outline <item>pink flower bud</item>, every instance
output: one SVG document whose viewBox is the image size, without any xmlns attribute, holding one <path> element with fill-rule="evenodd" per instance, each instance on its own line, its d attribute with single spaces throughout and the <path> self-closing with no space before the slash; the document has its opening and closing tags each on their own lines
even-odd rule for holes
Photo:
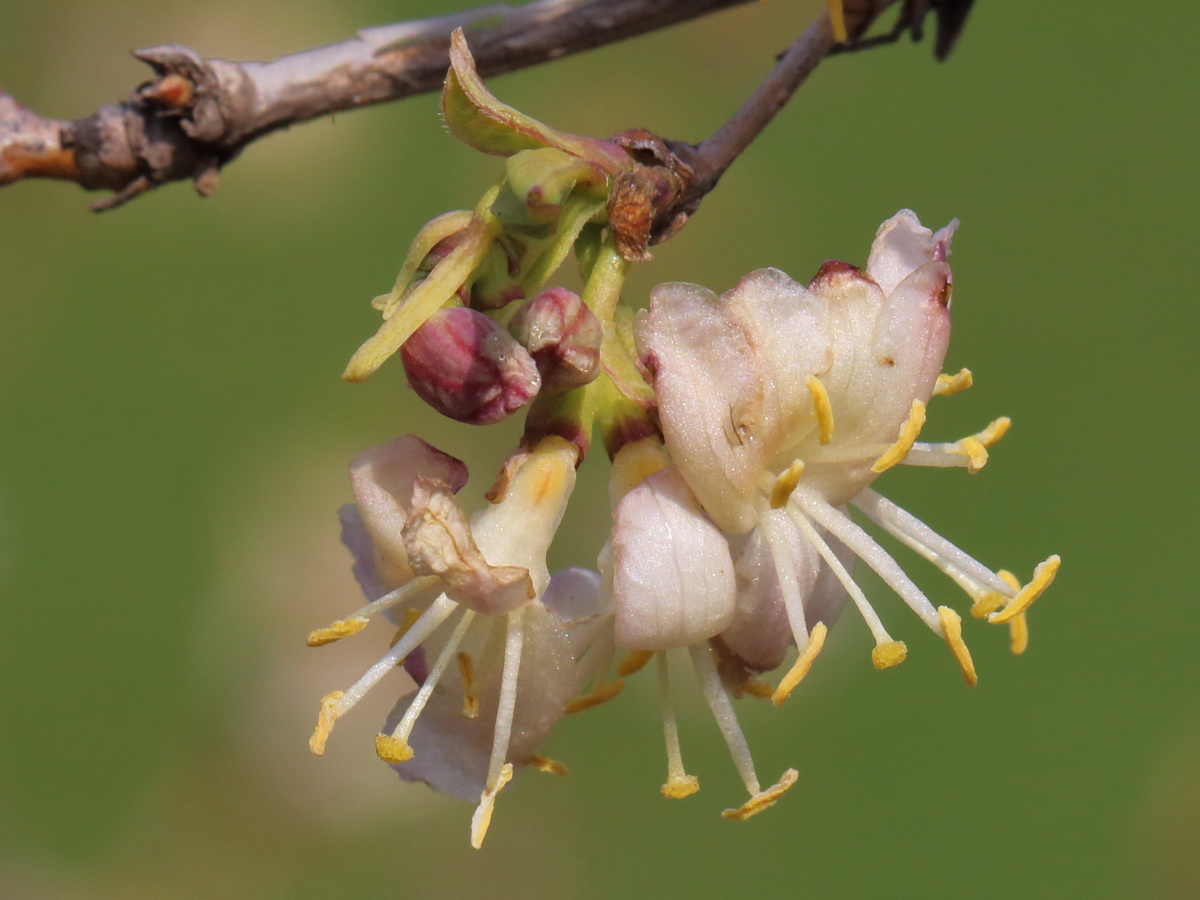
<svg viewBox="0 0 1200 900">
<path fill-rule="evenodd" d="M 532 357 L 518 342 L 486 315 L 464 307 L 441 309 L 428 319 L 401 348 L 401 357 L 411 387 L 428 404 L 447 417 L 471 424 L 491 424 L 501 420 L 528 403 L 540 391 L 541 379 Z"/>
<path fill-rule="evenodd" d="M 542 377 L 543 386 L 547 392 L 563 392 L 591 382 L 599 372 L 600 345 L 603 333 L 600 322 L 575 293 L 563 288 L 552 288 L 530 299 L 517 313 L 510 324 L 510 331 L 532 356 Z"/>
</svg>

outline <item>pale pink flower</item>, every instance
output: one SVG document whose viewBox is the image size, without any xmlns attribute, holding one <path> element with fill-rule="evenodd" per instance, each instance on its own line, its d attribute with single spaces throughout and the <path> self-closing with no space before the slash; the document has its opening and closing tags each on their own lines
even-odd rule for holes
<svg viewBox="0 0 1200 900">
<path fill-rule="evenodd" d="M 485 509 L 468 518 L 452 495 L 467 481 L 464 465 L 411 435 L 361 453 L 350 466 L 356 504 L 343 510 L 344 541 L 353 553 L 355 572 L 370 602 L 352 615 L 310 635 L 312 646 L 328 643 L 361 630 L 377 613 L 385 613 L 401 627 L 391 648 L 353 687 L 326 695 L 311 747 L 321 754 L 332 725 L 386 675 L 402 663 L 418 686 L 416 693 L 401 700 L 376 741 L 377 753 L 407 780 L 422 780 L 444 793 L 480 802 L 472 825 L 472 844 L 482 844 L 496 795 L 512 777 L 514 768 L 533 763 L 552 771 L 561 767 L 536 755 L 537 747 L 584 686 L 607 666 L 608 653 L 591 651 L 602 631 L 596 627 L 597 575 L 573 569 L 550 576 L 544 558 L 575 482 L 576 447 L 560 438 L 551 437 L 511 458 Z"/>
<path fill-rule="evenodd" d="M 976 600 L 974 610 L 996 622 L 1018 622 L 1013 645 L 1023 644 L 1023 612 L 1053 578 L 1059 558 L 1050 556 L 1024 588 L 981 564 L 868 487 L 880 473 L 897 464 L 980 468 L 1009 421 L 1000 418 L 979 434 L 951 443 L 916 442 L 930 397 L 969 385 L 969 372 L 940 376 L 950 330 L 951 272 L 946 259 L 955 222 L 934 234 L 906 209 L 880 226 L 865 271 L 841 262 L 828 262 L 806 288 L 774 268 L 752 272 L 722 297 L 691 283 L 658 286 L 636 328 L 639 351 L 653 384 L 666 448 L 657 464 L 647 466 L 616 505 L 609 566 L 617 645 L 646 652 L 689 646 L 698 676 L 753 799 L 732 818 L 770 804 L 786 784 L 760 792 L 750 755 L 717 674 L 728 688 L 763 690 L 752 676 L 780 664 L 789 644 L 797 645 L 799 658 L 773 695 L 778 705 L 807 671 L 847 593 L 875 636 L 874 664 L 881 669 L 902 661 L 906 647 L 893 639 L 850 573 L 853 557 L 863 560 L 951 647 L 969 683 L 976 677 L 955 611 L 934 606 L 886 551 L 849 516 L 849 504 L 947 573 Z M 695 780 L 683 774 L 671 716 L 667 717 L 669 780 L 663 791 L 676 796 L 689 792 Z"/>
</svg>

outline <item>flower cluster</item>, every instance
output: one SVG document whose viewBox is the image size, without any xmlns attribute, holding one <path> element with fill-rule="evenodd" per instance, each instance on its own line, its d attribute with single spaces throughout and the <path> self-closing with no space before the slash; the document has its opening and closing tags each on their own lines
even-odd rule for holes
<svg viewBox="0 0 1200 900">
<path fill-rule="evenodd" d="M 502 105 L 482 87 L 458 34 L 443 106 L 450 129 L 481 150 L 508 155 L 506 175 L 473 212 L 438 217 L 417 236 L 393 293 L 377 302 L 385 323 L 352 359 L 347 377 L 359 379 L 398 352 L 416 393 L 451 418 L 486 425 L 530 403 L 523 443 L 508 457 L 481 510 L 469 515 L 454 497 L 468 480 L 465 465 L 410 434 L 361 453 L 350 465 L 354 503 L 341 510 L 343 533 L 367 605 L 308 637 L 313 647 L 353 635 L 381 614 L 399 629 L 390 649 L 352 687 L 325 696 L 310 747 L 321 755 L 333 724 L 387 675 L 401 668 L 401 698 L 376 740 L 376 753 L 402 777 L 477 803 L 470 840 L 480 847 L 498 794 L 522 766 L 565 772 L 537 750 L 558 719 L 617 696 L 628 677 L 654 661 L 668 758 L 664 796 L 685 797 L 699 788 L 684 767 L 672 702 L 669 653 L 684 650 L 750 796 L 722 814 L 739 821 L 773 804 L 798 778 L 795 768 L 763 787 L 733 706 L 745 694 L 782 704 L 811 667 L 848 597 L 874 636 L 873 665 L 888 669 L 906 656 L 851 573 L 861 559 L 947 644 L 969 685 L 977 680 L 957 611 L 933 604 L 885 548 L 852 517 L 851 508 L 947 574 L 968 596 L 972 615 L 1009 628 L 1014 653 L 1027 646 L 1026 611 L 1058 572 L 1056 555 L 1036 566 L 1028 583 L 982 564 L 871 487 L 878 475 L 899 464 L 980 470 L 1010 423 L 1004 417 L 953 443 L 919 441 L 930 399 L 970 387 L 971 372 L 941 373 L 949 336 L 952 277 L 947 260 L 955 222 L 934 233 L 906 209 L 880 226 L 864 269 L 829 261 L 806 286 L 771 268 L 753 272 L 722 296 L 692 284 L 662 284 L 638 317 L 619 304 L 626 263 L 605 221 L 605 198 L 629 160 L 616 144 L 560 134 Z M 593 570 L 548 571 L 545 560 L 595 429 L 611 457 L 611 532 Z M 585 282 L 582 296 L 546 283 L 573 247 Z"/>
</svg>

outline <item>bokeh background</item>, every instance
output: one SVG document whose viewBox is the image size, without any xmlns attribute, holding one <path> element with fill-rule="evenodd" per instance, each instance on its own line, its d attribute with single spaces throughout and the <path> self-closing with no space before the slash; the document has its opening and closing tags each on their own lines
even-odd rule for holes
<svg viewBox="0 0 1200 900">
<path fill-rule="evenodd" d="M 912 43 L 828 61 L 725 179 L 684 232 L 633 275 L 634 297 L 661 280 L 692 280 L 723 290 L 752 268 L 773 264 L 804 280 L 828 257 L 863 262 L 877 223 L 906 205 L 936 226 L 957 215 L 955 336 L 946 367 L 971 366 L 977 387 L 934 405 L 927 433 L 952 440 L 1005 413 L 1016 423 L 984 472 L 893 470 L 885 492 L 988 562 L 1024 573 L 1052 551 L 1065 558 L 1059 581 L 1033 610 L 1030 651 L 1012 658 L 1003 631 L 967 621 L 982 683 L 967 690 L 945 648 L 874 581 L 863 580 L 911 656 L 898 670 L 873 671 L 866 627 L 847 614 L 803 688 L 779 711 L 744 700 L 739 709 L 765 780 L 795 764 L 802 782 L 774 809 L 741 826 L 718 818 L 742 793 L 717 731 L 696 697 L 680 690 L 685 755 L 704 790 L 682 803 L 661 799 L 661 731 L 648 677 L 614 703 L 561 724 L 545 751 L 573 769 L 565 780 L 528 772 L 503 797 L 484 851 L 467 848 L 468 806 L 396 780 L 373 756 L 370 740 L 391 701 L 382 696 L 341 723 L 323 760 L 305 749 L 320 694 L 348 683 L 383 647 L 386 629 L 317 652 L 303 647 L 306 633 L 358 605 L 334 512 L 349 496 L 344 466 L 356 450 L 413 430 L 470 461 L 478 497 L 517 431 L 443 424 L 415 401 L 394 364 L 364 386 L 340 382 L 341 365 L 377 322 L 367 300 L 388 287 L 412 233 L 436 212 L 471 205 L 499 170 L 445 134 L 430 96 L 308 124 L 250 147 L 207 201 L 177 184 L 98 217 L 74 185 L 23 182 L 0 192 L 0 898 L 618 897 L 1200 897 L 1200 671 L 1196 659 L 1196 287 L 1197 14 L 1193 5 L 980 3 L 948 64 Z M 51 0 L 0 5 L 0 84 L 39 112 L 70 119 L 125 94 L 145 73 L 125 51 L 174 39 L 215 57 L 262 58 L 342 38 L 358 27 L 447 11 L 437 0 L 233 0 L 97 3 Z M 772 0 L 492 82 L 501 98 L 563 129 L 604 135 L 631 125 L 694 141 L 712 132 L 822 4 Z M 553 562 L 588 565 L 602 541 L 604 462 L 592 459 Z M 910 554 L 896 553 L 938 604 L 959 601 L 953 585 Z"/>
</svg>

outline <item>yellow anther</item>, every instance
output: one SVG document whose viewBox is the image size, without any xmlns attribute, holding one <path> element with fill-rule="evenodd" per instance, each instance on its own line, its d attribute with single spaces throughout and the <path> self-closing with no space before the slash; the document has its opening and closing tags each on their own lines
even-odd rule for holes
<svg viewBox="0 0 1200 900">
<path fill-rule="evenodd" d="M 569 772 L 568 768 L 560 762 L 540 755 L 534 754 L 528 762 L 541 772 L 551 774 L 562 776 L 567 776 Z"/>
<path fill-rule="evenodd" d="M 760 678 L 753 677 L 746 680 L 741 686 L 741 690 L 743 694 L 759 699 L 770 699 L 773 695 L 773 690 L 768 682 Z"/>
<path fill-rule="evenodd" d="M 968 685 L 975 686 L 978 682 L 978 677 L 969 651 L 962 637 L 962 621 L 958 613 L 948 607 L 938 607 L 938 617 L 943 636 L 955 657 L 962 671 L 963 677 Z"/>
<path fill-rule="evenodd" d="M 802 460 L 796 458 L 784 472 L 779 475 L 771 492 L 770 502 L 773 509 L 783 508 L 787 503 L 805 469 L 805 465 Z"/>
<path fill-rule="evenodd" d="M 1011 419 L 1008 417 L 1000 417 L 992 422 L 976 436 L 985 447 L 990 447 L 997 443 L 1011 428 Z"/>
<path fill-rule="evenodd" d="M 761 811 L 773 806 L 783 794 L 795 784 L 799 776 L 795 769 L 787 769 L 776 784 L 752 796 L 745 804 L 737 808 L 724 810 L 721 814 L 723 818 L 736 821 L 743 821 Z"/>
<path fill-rule="evenodd" d="M 596 686 L 590 693 L 576 697 L 567 704 L 564 715 L 580 712 L 599 705 L 618 695 L 625 688 L 625 682 L 619 678 L 612 681 Z"/>
<path fill-rule="evenodd" d="M 1026 615 L 1023 613 L 1013 618 L 1009 623 L 1010 633 L 1010 649 L 1013 654 L 1020 655 L 1026 650 L 1028 645 L 1029 633 Z"/>
<path fill-rule="evenodd" d="M 834 431 L 834 416 L 828 393 L 822 382 L 814 375 L 809 375 L 806 380 L 806 385 L 810 391 L 815 415 L 817 419 L 819 430 L 819 443 L 823 445 L 831 441 Z"/>
<path fill-rule="evenodd" d="M 513 768 L 510 763 L 505 763 L 501 769 L 495 785 L 483 792 L 480 803 L 472 817 L 471 837 L 470 842 L 473 849 L 480 849 L 490 824 L 497 794 L 512 780 Z"/>
<path fill-rule="evenodd" d="M 396 764 L 404 762 L 412 758 L 414 753 L 411 747 L 403 740 L 397 737 L 381 733 L 376 735 L 374 740 L 375 752 L 380 759 L 390 764 Z"/>
<path fill-rule="evenodd" d="M 1053 555 L 1035 568 L 1031 581 L 1001 610 L 990 615 L 987 620 L 993 624 L 1006 624 L 1026 611 L 1029 607 L 1053 581 L 1060 566 L 1061 560 L 1059 556 Z"/>
<path fill-rule="evenodd" d="M 634 674 L 642 669 L 654 656 L 654 651 L 646 650 L 632 650 L 621 661 L 618 665 L 616 670 L 618 675 L 624 677 Z"/>
<path fill-rule="evenodd" d="M 457 659 L 463 690 L 463 702 L 462 715 L 466 718 L 476 718 L 479 713 L 479 701 L 474 688 L 473 662 L 469 654 L 464 652 L 458 652 Z"/>
<path fill-rule="evenodd" d="M 871 656 L 874 667 L 879 670 L 893 667 L 903 662 L 907 654 L 907 649 L 905 643 L 901 641 L 884 641 L 876 645 L 872 651 Z"/>
<path fill-rule="evenodd" d="M 824 623 L 817 623 L 810 632 L 808 643 L 771 697 L 773 704 L 777 707 L 781 706 L 790 694 L 806 675 L 823 646 L 827 633 L 827 629 Z"/>
<path fill-rule="evenodd" d="M 848 34 L 845 21 L 843 6 L 843 0 L 827 0 L 828 12 L 831 28 L 835 42 L 840 43 L 845 43 L 848 39 Z"/>
<path fill-rule="evenodd" d="M 951 395 L 967 389 L 973 385 L 973 377 L 971 371 L 963 367 L 957 374 L 951 375 L 943 373 L 938 376 L 933 392 L 934 395 Z"/>
<path fill-rule="evenodd" d="M 1021 654 L 1027 649 L 1029 634 L 1026 614 L 1022 613 L 1009 621 L 1010 635 L 1010 651 L 1017 655 Z M 1021 588 L 1020 582 L 1014 574 L 1006 570 L 999 570 L 996 574 L 1015 591 L 1019 592 Z"/>
<path fill-rule="evenodd" d="M 327 627 L 311 632 L 307 639 L 307 645 L 311 647 L 321 646 L 353 635 L 365 628 L 368 623 L 368 619 L 361 617 L 353 617 L 349 619 L 336 621 Z"/>
<path fill-rule="evenodd" d="M 662 785 L 660 790 L 664 797 L 672 799 L 681 799 L 696 793 L 699 789 L 698 779 L 694 776 L 683 774 L 669 776 L 668 782 Z"/>
<path fill-rule="evenodd" d="M 975 595 L 970 612 L 974 618 L 984 618 L 1001 607 L 1005 603 L 1007 598 L 1003 595 L 994 591 L 988 591 Z"/>
<path fill-rule="evenodd" d="M 896 442 L 881 455 L 872 466 L 872 473 L 881 473 L 901 462 L 908 455 L 926 420 L 926 407 L 922 401 L 914 399 L 907 419 L 901 428 Z"/>
<path fill-rule="evenodd" d="M 317 725 L 309 741 L 310 750 L 314 754 L 320 756 L 324 754 L 325 746 L 330 733 L 337 718 L 336 706 L 343 696 L 343 691 L 334 691 L 322 697 Z"/>
<path fill-rule="evenodd" d="M 985 466 L 988 460 L 988 455 L 985 445 L 977 436 L 970 436 L 959 440 L 956 444 L 957 451 L 968 458 L 967 470 L 971 474 L 975 474 Z"/>
</svg>

